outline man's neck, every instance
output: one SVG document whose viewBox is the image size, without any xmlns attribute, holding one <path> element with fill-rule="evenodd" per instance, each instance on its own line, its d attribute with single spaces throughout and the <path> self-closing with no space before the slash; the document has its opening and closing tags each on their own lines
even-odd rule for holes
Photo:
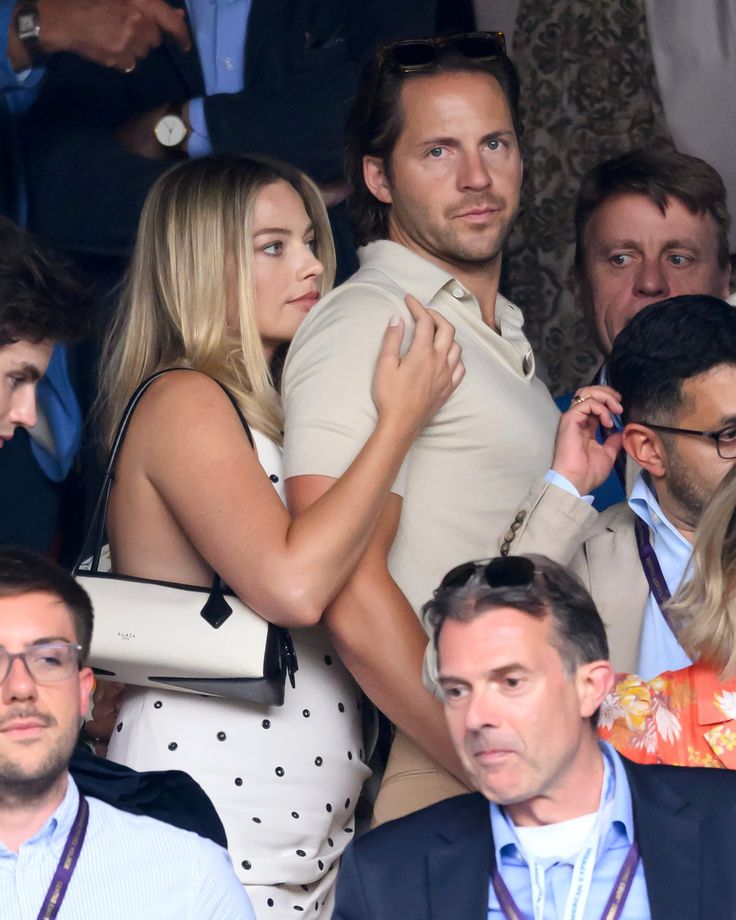
<svg viewBox="0 0 736 920">
<path fill-rule="evenodd" d="M 692 544 L 694 539 L 694 534 L 698 523 L 670 494 L 663 480 L 655 486 L 651 477 L 647 477 L 649 487 L 656 499 L 662 514 L 667 520 L 681 535 L 687 541 Z"/>
<path fill-rule="evenodd" d="M 481 263 L 450 263 L 419 246 L 396 228 L 390 228 L 389 238 L 453 275 L 478 301 L 482 319 L 491 328 L 498 331 L 495 319 L 496 305 L 501 267 L 501 255 Z"/>
<path fill-rule="evenodd" d="M 41 796 L 32 800 L 21 799 L 6 795 L 0 798 L 0 840 L 10 851 L 17 852 L 20 846 L 35 835 L 57 809 L 65 797 L 68 785 L 68 772 L 65 771 L 48 791 Z"/>
<path fill-rule="evenodd" d="M 603 755 L 592 732 L 589 739 L 583 742 L 577 752 L 573 763 L 567 767 L 563 776 L 558 779 L 558 783 L 544 794 L 523 802 L 505 806 L 506 814 L 516 826 L 530 827 L 555 824 L 595 812 L 599 809 L 604 772 Z"/>
</svg>

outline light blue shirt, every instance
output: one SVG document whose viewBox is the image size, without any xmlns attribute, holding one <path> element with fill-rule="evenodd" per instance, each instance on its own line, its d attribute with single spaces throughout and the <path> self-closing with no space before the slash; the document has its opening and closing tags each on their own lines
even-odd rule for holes
<svg viewBox="0 0 736 920">
<path fill-rule="evenodd" d="M 234 874 L 227 852 L 211 841 L 156 820 L 126 813 L 93 798 L 89 798 L 89 824 L 78 862 L 58 916 L 60 920 L 78 920 L 82 918 L 102 918 L 115 920 L 255 920 L 246 892 Z M 35 836 L 21 846 L 18 853 L 8 850 L 0 841 L 0 916 L 9 920 L 36 920 L 77 811 L 80 793 L 70 777 L 64 801 Z"/>
<path fill-rule="evenodd" d="M 21 226 L 27 226 L 28 207 L 25 183 L 24 164 L 16 131 L 16 118 L 28 109 L 37 97 L 45 71 L 43 67 L 18 72 L 14 70 L 6 54 L 8 30 L 16 28 L 12 20 L 16 0 L 0 0 L 0 143 L 7 146 L 0 161 L 4 170 L 10 170 L 13 187 L 8 189 L 13 199 L 6 203 L 11 217 Z"/>
<path fill-rule="evenodd" d="M 193 34 L 198 51 L 203 73 L 206 94 L 237 93 L 243 89 L 247 26 L 252 0 L 186 0 Z M 189 117 L 192 130 L 188 144 L 188 153 L 191 158 L 210 154 L 212 149 L 204 111 L 204 97 L 196 97 L 190 101 Z"/>
<path fill-rule="evenodd" d="M 629 848 L 635 838 L 633 811 L 628 781 L 621 759 L 611 746 L 602 742 L 600 746 L 614 772 L 614 795 L 608 827 L 603 829 L 597 852 L 594 873 L 584 914 L 586 920 L 601 917 Z M 529 918 L 533 915 L 530 873 L 513 826 L 502 807 L 491 803 L 490 812 L 496 862 L 505 883 L 519 909 Z M 563 915 L 573 871 L 572 861 L 544 860 L 545 870 L 546 899 L 544 915 L 545 920 L 559 920 Z M 640 859 L 622 914 L 622 920 L 651 920 L 643 863 Z M 504 920 L 492 883 L 489 888 L 488 920 Z"/>
<path fill-rule="evenodd" d="M 632 489 L 628 503 L 631 509 L 650 528 L 650 540 L 669 590 L 673 594 L 681 583 L 689 564 L 692 552 L 692 546 L 667 519 L 662 512 L 655 495 L 648 485 L 643 475 L 639 474 Z M 677 670 L 688 666 L 692 663 L 667 624 L 651 591 L 647 600 L 643 621 L 637 673 L 644 680 L 649 680 L 666 671 Z"/>
</svg>

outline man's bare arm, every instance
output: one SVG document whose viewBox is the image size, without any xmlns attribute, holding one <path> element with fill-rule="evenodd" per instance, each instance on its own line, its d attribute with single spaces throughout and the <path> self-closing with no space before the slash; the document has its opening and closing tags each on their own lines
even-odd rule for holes
<svg viewBox="0 0 736 920">
<path fill-rule="evenodd" d="M 325 613 L 323 621 L 341 658 L 365 693 L 387 717 L 431 756 L 461 780 L 468 782 L 451 742 L 440 703 L 427 691 L 422 682 L 422 664 L 427 638 L 414 612 L 388 571 L 387 557 L 397 531 L 401 509 L 400 496 L 390 494 L 366 551 L 347 584 Z M 335 481 L 323 476 L 299 476 L 286 481 L 291 514 L 297 514 L 318 499 Z"/>
</svg>

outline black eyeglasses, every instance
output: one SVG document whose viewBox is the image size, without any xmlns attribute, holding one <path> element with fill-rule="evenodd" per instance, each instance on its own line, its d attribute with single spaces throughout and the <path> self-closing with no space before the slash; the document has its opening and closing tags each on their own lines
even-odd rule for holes
<svg viewBox="0 0 736 920">
<path fill-rule="evenodd" d="M 384 46 L 381 50 L 379 60 L 379 70 L 387 65 L 402 73 L 411 73 L 431 68 L 436 63 L 443 52 L 452 51 L 469 60 L 480 62 L 493 62 L 507 53 L 504 32 L 484 32 L 460 33 L 432 38 L 403 40 Z"/>
<path fill-rule="evenodd" d="M 31 678 L 38 683 L 49 683 L 63 680 L 72 676 L 79 666 L 79 657 L 82 649 L 81 645 L 66 643 L 46 643 L 32 646 L 21 653 L 9 653 L 0 647 L 0 685 L 6 680 L 16 659 L 20 659 L 24 664 Z"/>
<path fill-rule="evenodd" d="M 464 587 L 475 576 L 480 576 L 490 588 L 526 586 L 533 584 L 535 574 L 534 563 L 529 559 L 522 556 L 509 556 L 507 557 L 497 557 L 489 561 L 485 560 L 464 563 L 450 570 L 444 577 L 439 587 L 435 593 L 438 594 L 446 590 Z"/>
<path fill-rule="evenodd" d="M 673 427 L 646 422 L 639 423 L 653 429 L 669 433 L 704 437 L 715 441 L 718 454 L 724 460 L 736 459 L 736 426 L 730 425 L 716 431 L 705 431 Z"/>
</svg>

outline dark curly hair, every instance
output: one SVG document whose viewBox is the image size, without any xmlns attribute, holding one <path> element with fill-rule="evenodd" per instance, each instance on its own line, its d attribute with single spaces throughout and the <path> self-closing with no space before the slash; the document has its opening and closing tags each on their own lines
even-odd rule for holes
<svg viewBox="0 0 736 920">
<path fill-rule="evenodd" d="M 89 289 L 71 275 L 66 262 L 40 247 L 31 236 L 6 218 L 0 216 L 0 348 L 22 340 L 36 343 L 46 340 L 68 342 L 76 341 L 88 334 L 90 328 L 91 300 Z"/>
</svg>

